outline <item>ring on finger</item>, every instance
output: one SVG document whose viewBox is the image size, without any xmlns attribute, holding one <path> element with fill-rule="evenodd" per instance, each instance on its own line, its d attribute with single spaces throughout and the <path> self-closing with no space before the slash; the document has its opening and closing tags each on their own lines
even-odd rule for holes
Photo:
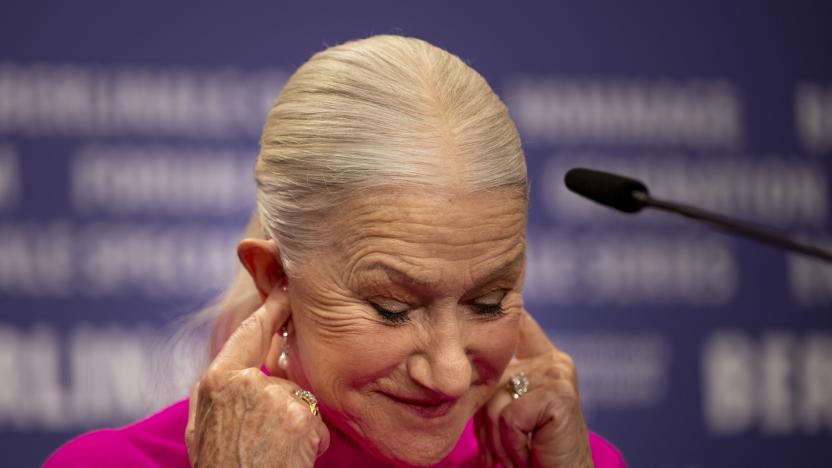
<svg viewBox="0 0 832 468">
<path fill-rule="evenodd" d="M 511 376 L 508 383 L 508 390 L 511 395 L 513 399 L 517 399 L 524 395 L 528 391 L 529 385 L 529 381 L 523 372 L 520 372 Z"/>
<path fill-rule="evenodd" d="M 319 410 L 317 404 L 317 400 L 315 396 L 310 392 L 303 389 L 299 389 L 294 392 L 294 394 L 309 406 L 310 412 L 314 415 L 319 415 Z"/>
</svg>

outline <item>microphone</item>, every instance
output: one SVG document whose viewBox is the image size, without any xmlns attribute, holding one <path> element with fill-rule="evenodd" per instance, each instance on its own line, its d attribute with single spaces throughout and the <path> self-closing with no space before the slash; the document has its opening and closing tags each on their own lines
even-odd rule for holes
<svg viewBox="0 0 832 468">
<path fill-rule="evenodd" d="M 655 198 L 650 195 L 646 185 L 639 181 L 619 175 L 585 168 L 573 168 L 566 173 L 564 180 L 568 189 L 600 204 L 628 213 L 636 213 L 647 207 L 678 214 L 710 225 L 722 231 L 752 239 L 773 246 L 796 252 L 832 263 L 832 252 L 815 245 L 796 240 L 772 230 L 759 227 L 722 215 L 710 212 L 691 206 Z"/>
<path fill-rule="evenodd" d="M 573 168 L 565 174 L 565 185 L 572 191 L 596 202 L 627 213 L 634 213 L 639 211 L 645 206 L 632 195 L 636 192 L 647 195 L 649 191 L 644 184 L 636 180 L 609 173 L 583 168 Z"/>
</svg>

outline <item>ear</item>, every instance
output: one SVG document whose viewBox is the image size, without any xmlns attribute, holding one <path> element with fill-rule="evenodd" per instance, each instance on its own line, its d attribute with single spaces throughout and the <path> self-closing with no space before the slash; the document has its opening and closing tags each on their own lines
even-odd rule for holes
<svg viewBox="0 0 832 468">
<path fill-rule="evenodd" d="M 259 292 L 261 299 L 265 301 L 269 294 L 277 288 L 285 288 L 288 284 L 288 279 L 284 271 L 279 251 L 273 240 L 257 239 L 244 239 L 239 244 L 237 250 L 239 259 L 252 278 Z"/>
</svg>

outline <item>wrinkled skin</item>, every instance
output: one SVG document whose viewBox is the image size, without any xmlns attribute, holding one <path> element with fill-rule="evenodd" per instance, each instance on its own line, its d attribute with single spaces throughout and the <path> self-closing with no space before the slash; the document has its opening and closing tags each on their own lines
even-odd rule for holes
<svg viewBox="0 0 832 468">
<path fill-rule="evenodd" d="M 518 195 L 508 192 L 467 194 L 410 189 L 367 193 L 348 202 L 330 222 L 329 232 L 337 233 L 327 247 L 315 252 L 286 274 L 273 241 L 249 240 L 240 243 L 239 254 L 265 301 L 264 307 L 240 327 L 199 383 L 191 405 L 188 454 L 202 466 L 312 466 L 317 455 L 320 466 L 336 466 L 350 454 L 376 460 L 378 466 L 432 464 L 451 452 L 468 421 L 474 416 L 481 448 L 480 461 L 487 465 L 584 467 L 592 464 L 573 362 L 552 344 L 523 308 L 521 295 L 525 262 L 525 204 Z M 319 400 L 322 416 L 303 416 L 296 412 L 299 400 L 291 394 L 297 386 L 311 390 Z M 529 394 L 514 401 L 505 389 L 509 376 L 522 370 L 531 382 Z M 275 335 L 284 324 L 288 329 L 289 367 L 284 371 L 275 364 L 284 342 Z M 254 370 L 264 362 L 273 376 L 258 375 Z"/>
<path fill-rule="evenodd" d="M 271 307 L 261 307 L 238 328 L 197 384 L 191 396 L 186 436 L 189 458 L 193 467 L 270 466 L 298 467 L 313 466 L 317 456 L 329 447 L 330 434 L 324 423 L 310 412 L 308 406 L 292 395 L 298 386 L 285 378 L 268 377 L 258 368 L 265 358 L 273 333 L 288 313 L 288 301 L 284 298 L 269 298 Z"/>
</svg>

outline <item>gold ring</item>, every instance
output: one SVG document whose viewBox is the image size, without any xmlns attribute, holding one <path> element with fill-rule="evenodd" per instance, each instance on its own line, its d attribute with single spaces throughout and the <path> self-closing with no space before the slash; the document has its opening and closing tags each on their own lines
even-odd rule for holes
<svg viewBox="0 0 832 468">
<path fill-rule="evenodd" d="M 319 412 L 317 404 L 317 400 L 315 396 L 310 392 L 303 389 L 299 389 L 294 392 L 294 394 L 308 405 L 311 413 L 314 415 L 318 415 Z"/>
<path fill-rule="evenodd" d="M 508 383 L 508 389 L 513 399 L 517 399 L 524 395 L 528 391 L 529 385 L 529 380 L 522 371 L 520 373 L 512 375 Z"/>
</svg>

